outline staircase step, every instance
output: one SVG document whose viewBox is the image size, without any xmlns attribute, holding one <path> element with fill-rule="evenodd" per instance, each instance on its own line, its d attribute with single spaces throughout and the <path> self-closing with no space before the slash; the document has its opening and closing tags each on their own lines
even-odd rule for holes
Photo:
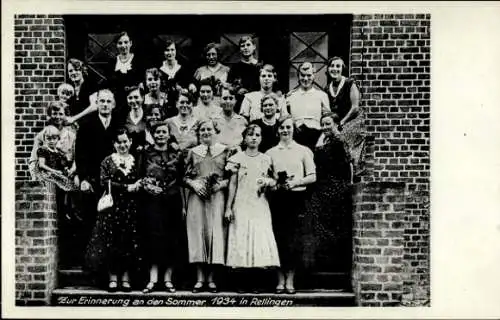
<svg viewBox="0 0 500 320">
<path fill-rule="evenodd" d="M 263 293 L 259 294 L 227 292 L 210 293 L 202 292 L 194 294 L 190 291 L 179 291 L 175 293 L 155 292 L 144 294 L 140 291 L 133 291 L 128 293 L 120 292 L 110 293 L 106 291 L 88 287 L 75 287 L 54 290 L 51 299 L 51 306 L 73 306 L 94 307 L 103 306 L 108 307 L 112 306 L 167 307 L 197 306 L 202 307 L 267 307 L 282 306 L 286 307 L 295 306 L 337 306 L 342 307 L 355 306 L 355 297 L 353 293 L 339 290 L 301 290 L 292 295 L 286 294 Z"/>
<path fill-rule="evenodd" d="M 70 286 L 91 286 L 92 282 L 89 278 L 87 274 L 80 268 L 72 268 L 70 269 L 60 269 L 58 272 L 58 288 L 62 288 Z"/>
</svg>

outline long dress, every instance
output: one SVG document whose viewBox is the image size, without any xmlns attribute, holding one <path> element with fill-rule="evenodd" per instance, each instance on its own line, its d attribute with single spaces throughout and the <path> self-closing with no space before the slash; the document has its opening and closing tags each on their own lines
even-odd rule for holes
<svg viewBox="0 0 500 320">
<path fill-rule="evenodd" d="M 240 152 L 230 157 L 226 168 L 234 174 L 238 174 L 237 184 L 237 188 L 233 207 L 235 218 L 228 227 L 228 241 L 227 266 L 240 268 L 245 267 L 276 267 L 280 265 L 278 250 L 272 227 L 272 222 L 270 208 L 265 193 L 258 193 L 258 188 L 257 179 L 262 178 L 267 178 L 270 172 L 271 166 L 271 158 L 267 155 L 260 153 L 256 156 L 251 157 L 242 152 Z"/>
<path fill-rule="evenodd" d="M 355 118 L 344 124 L 342 130 L 341 135 L 347 143 L 354 162 L 353 162 L 356 176 L 362 173 L 364 169 L 364 163 L 365 143 L 366 137 L 364 127 L 364 113 L 362 108 L 360 106 L 358 113 Z M 358 86 L 353 78 L 343 78 L 337 86 L 337 91 L 333 91 L 332 83 L 330 82 L 325 89 L 329 97 L 331 109 L 339 116 L 339 120 L 343 119 L 351 109 L 352 105 L 350 96 L 350 92 L 353 85 Z"/>
<path fill-rule="evenodd" d="M 148 145 L 141 153 L 138 161 L 141 175 L 147 185 L 154 185 L 162 188 L 162 192 L 158 194 L 151 193 L 146 185 L 141 193 L 141 226 L 145 247 L 146 258 L 149 264 L 159 264 L 165 266 L 178 265 L 186 260 L 186 236 L 182 214 L 182 201 L 180 192 L 181 168 L 180 152 L 171 149 L 163 150 L 158 150 L 152 145 Z"/>
<path fill-rule="evenodd" d="M 113 160 L 114 156 L 110 155 L 103 160 L 101 165 L 100 178 L 103 189 L 107 188 L 108 182 L 111 179 L 111 192 L 113 200 L 113 204 L 112 208 L 98 213 L 96 222 L 87 248 L 86 259 L 86 264 L 90 271 L 94 273 L 98 276 L 107 276 L 107 272 L 114 272 L 118 273 L 128 271 L 132 273 L 141 269 L 142 265 L 142 259 L 140 255 L 139 244 L 139 237 L 137 225 L 137 201 L 135 193 L 127 192 L 127 185 L 134 183 L 138 180 L 138 173 L 136 163 L 132 163 L 127 174 L 123 172 L 128 170 L 123 168 L 119 161 Z"/>
<path fill-rule="evenodd" d="M 311 197 L 306 201 L 304 214 L 300 223 L 302 228 L 296 238 L 297 247 L 302 249 L 302 267 L 333 271 L 339 271 L 349 272 L 350 263 L 344 263 L 352 258 L 351 246 L 352 238 L 352 213 L 353 207 L 350 165 L 351 159 L 346 145 L 339 137 L 333 136 L 327 138 L 324 145 L 316 147 L 314 152 L 317 174 L 317 182 L 312 186 Z"/>
<path fill-rule="evenodd" d="M 225 249 L 226 237 L 223 222 L 223 218 L 225 206 L 225 190 L 220 190 L 212 194 L 206 199 L 201 199 L 194 191 L 189 191 L 187 197 L 187 211 L 186 222 L 188 242 L 189 262 L 194 263 L 225 264 Z M 224 174 L 227 159 L 228 155 L 228 151 L 226 147 L 218 143 L 210 147 L 210 153 L 206 145 L 199 145 L 189 150 L 186 160 L 185 178 L 193 179 L 203 181 L 207 181 L 209 176 L 214 175 L 218 175 L 221 179 Z"/>
</svg>

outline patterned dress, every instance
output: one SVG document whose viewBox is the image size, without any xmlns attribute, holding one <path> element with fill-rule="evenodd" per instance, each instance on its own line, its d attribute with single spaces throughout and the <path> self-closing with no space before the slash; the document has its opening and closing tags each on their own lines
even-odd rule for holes
<svg viewBox="0 0 500 320">
<path fill-rule="evenodd" d="M 226 234 L 224 229 L 223 220 L 225 205 L 225 190 L 220 190 L 212 194 L 206 199 L 200 198 L 197 194 L 190 190 L 187 196 L 187 213 L 186 222 L 188 242 L 189 262 L 194 263 L 225 264 L 225 252 Z M 223 178 L 228 155 L 228 151 L 226 147 L 217 143 L 209 148 L 204 145 L 199 145 L 191 149 L 188 153 L 186 160 L 185 178 L 196 180 L 206 183 L 210 180 L 209 177 L 217 175 L 221 179 Z"/>
<path fill-rule="evenodd" d="M 150 264 L 157 264 L 171 266 L 185 261 L 186 245 L 186 236 L 182 214 L 182 202 L 179 184 L 181 177 L 181 173 L 179 152 L 171 149 L 165 150 L 158 150 L 151 144 L 143 150 L 138 161 L 141 174 L 144 178 L 144 189 L 141 193 L 141 218 L 142 234 L 145 241 L 145 250 L 147 259 Z M 162 189 L 159 195 L 151 192 L 150 185 L 156 186 Z"/>
<path fill-rule="evenodd" d="M 301 216 L 301 228 L 296 238 L 297 248 L 301 249 L 303 267 L 334 271 L 348 272 L 350 263 L 344 263 L 352 258 L 351 246 L 352 238 L 352 213 L 353 207 L 350 164 L 351 160 L 346 144 L 339 137 L 333 136 L 325 139 L 325 144 L 315 148 L 314 155 L 317 173 L 317 182 L 312 186 L 311 197 L 306 201 L 304 215 Z M 344 270 L 339 270 L 342 266 L 346 266 Z"/>
<path fill-rule="evenodd" d="M 136 163 L 132 163 L 129 172 L 125 173 L 121 164 L 117 164 L 117 161 L 113 160 L 113 154 L 102 160 L 101 167 L 100 179 L 103 189 L 107 188 L 108 182 L 111 179 L 111 192 L 113 200 L 113 204 L 112 208 L 98 213 L 96 223 L 94 228 L 87 248 L 86 261 L 88 269 L 98 275 L 105 275 L 109 272 L 139 271 L 142 265 L 142 259 L 140 255 L 137 225 L 137 203 L 136 194 L 127 191 L 127 185 L 135 183 L 138 179 L 138 175 Z"/>
<path fill-rule="evenodd" d="M 259 193 L 258 188 L 257 179 L 262 178 L 267 178 L 271 168 L 271 157 L 260 153 L 253 157 L 247 155 L 242 151 L 229 158 L 226 168 L 234 174 L 238 174 L 237 187 L 233 209 L 235 218 L 229 226 L 228 233 L 228 245 L 227 264 L 228 266 L 240 268 L 245 267 L 276 267 L 280 265 L 278 250 L 272 227 L 272 221 L 270 209 L 265 193 Z"/>
</svg>

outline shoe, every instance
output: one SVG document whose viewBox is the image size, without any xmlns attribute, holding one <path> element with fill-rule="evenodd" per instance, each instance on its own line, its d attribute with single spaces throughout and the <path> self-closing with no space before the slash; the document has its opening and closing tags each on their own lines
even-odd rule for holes
<svg viewBox="0 0 500 320">
<path fill-rule="evenodd" d="M 283 285 L 278 285 L 275 290 L 276 295 L 277 294 L 281 294 L 284 293 L 285 289 Z"/>
<path fill-rule="evenodd" d="M 156 287 L 156 282 L 152 282 L 150 281 L 143 290 L 142 292 L 145 294 L 149 293 L 154 291 Z"/>
<path fill-rule="evenodd" d="M 213 282 L 209 282 L 208 284 L 208 288 L 210 292 L 215 293 L 219 292 L 218 291 L 218 289 L 215 283 Z"/>
<path fill-rule="evenodd" d="M 121 286 L 122 291 L 125 292 L 131 292 L 132 290 L 132 289 L 130 285 L 129 281 L 122 281 Z"/>
<path fill-rule="evenodd" d="M 165 281 L 165 283 L 164 283 L 166 291 L 171 293 L 175 293 L 176 291 L 176 290 L 171 281 Z"/>
<path fill-rule="evenodd" d="M 286 293 L 291 294 L 295 294 L 296 292 L 294 288 L 292 287 L 286 287 Z"/>
<path fill-rule="evenodd" d="M 192 290 L 193 293 L 197 293 L 201 291 L 203 287 L 203 282 L 201 281 L 197 281 Z"/>
<path fill-rule="evenodd" d="M 108 292 L 116 292 L 118 290 L 118 286 L 117 281 L 109 281 L 108 288 Z"/>
</svg>

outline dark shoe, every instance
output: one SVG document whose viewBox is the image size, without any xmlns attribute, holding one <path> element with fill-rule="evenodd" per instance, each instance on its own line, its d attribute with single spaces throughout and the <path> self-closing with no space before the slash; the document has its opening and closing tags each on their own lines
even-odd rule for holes
<svg viewBox="0 0 500 320">
<path fill-rule="evenodd" d="M 208 284 L 208 288 L 210 292 L 215 293 L 219 292 L 218 291 L 218 289 L 215 283 L 213 282 L 209 282 Z"/>
<path fill-rule="evenodd" d="M 122 281 L 121 288 L 123 292 L 131 292 L 132 290 L 132 289 L 130 285 L 129 281 Z"/>
<path fill-rule="evenodd" d="M 193 293 L 197 293 L 201 291 L 203 287 L 203 282 L 199 281 L 197 281 L 192 290 Z"/>
<path fill-rule="evenodd" d="M 118 286 L 117 281 L 109 281 L 108 288 L 108 292 L 116 292 L 118 290 Z"/>
<path fill-rule="evenodd" d="M 164 286 L 165 284 L 165 289 L 167 292 L 174 293 L 176 292 L 176 290 L 171 281 L 165 281 Z"/>
<path fill-rule="evenodd" d="M 143 290 L 142 292 L 145 294 L 152 292 L 156 289 L 156 283 L 154 282 L 149 282 Z"/>
<path fill-rule="evenodd" d="M 286 288 L 282 285 L 278 285 L 275 290 L 275 291 L 276 294 L 280 294 L 284 293 L 285 289 Z"/>
</svg>

